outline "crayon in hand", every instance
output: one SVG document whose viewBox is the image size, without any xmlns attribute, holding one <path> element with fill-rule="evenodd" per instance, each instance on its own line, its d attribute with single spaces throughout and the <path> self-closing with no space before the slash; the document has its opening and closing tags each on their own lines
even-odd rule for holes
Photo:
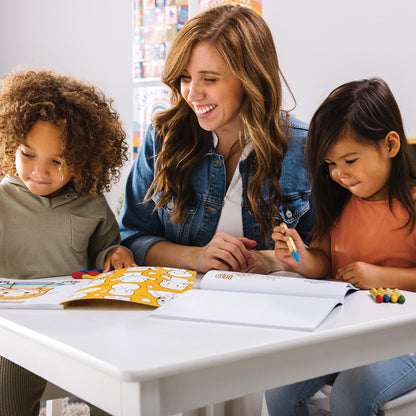
<svg viewBox="0 0 416 416">
<path fill-rule="evenodd" d="M 382 303 L 383 301 L 383 297 L 376 288 L 372 288 L 371 290 L 370 288 L 370 293 L 377 303 Z"/>
<path fill-rule="evenodd" d="M 286 234 L 286 235 L 288 239 L 286 243 L 293 258 L 298 262 L 300 261 L 299 255 L 296 248 L 295 244 L 292 237 Z M 280 226 L 286 230 L 288 229 L 287 225 L 283 222 L 279 224 L 281 225 Z"/>
</svg>

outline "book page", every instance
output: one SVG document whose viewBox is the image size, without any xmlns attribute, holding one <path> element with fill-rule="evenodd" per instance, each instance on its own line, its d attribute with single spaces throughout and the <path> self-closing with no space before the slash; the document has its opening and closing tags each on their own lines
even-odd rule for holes
<svg viewBox="0 0 416 416">
<path fill-rule="evenodd" d="M 63 306 L 59 304 L 70 295 L 78 288 L 86 286 L 88 282 L 85 280 L 75 280 L 69 277 L 65 279 L 59 278 L 55 281 L 50 279 L 36 279 L 32 280 L 12 279 L 0 279 L 0 308 L 27 309 L 63 309 Z"/>
<path fill-rule="evenodd" d="M 339 302 L 333 298 L 325 298 L 239 292 L 230 292 L 211 290 L 193 290 L 182 295 L 171 302 L 151 312 L 150 316 L 154 318 L 175 319 L 197 321 L 269 327 L 307 331 L 311 331 L 317 328 Z"/>
<path fill-rule="evenodd" d="M 160 306 L 171 300 L 177 295 L 185 292 L 191 289 L 196 275 L 196 271 L 175 268 L 161 267 L 148 267 L 142 266 L 116 270 L 101 274 L 90 280 L 86 287 L 84 287 L 74 293 L 64 302 L 70 302 L 86 300 L 113 300 L 139 303 L 151 306 Z"/>
<path fill-rule="evenodd" d="M 308 279 L 300 276 L 294 278 L 292 273 L 285 275 L 283 271 L 275 274 L 266 275 L 247 273 L 219 271 L 212 270 L 205 274 L 200 285 L 201 289 L 210 290 L 232 291 L 241 292 L 264 293 L 301 296 L 310 297 L 333 298 L 342 300 L 348 291 L 357 288 L 346 282 L 340 282 L 325 280 Z"/>
</svg>

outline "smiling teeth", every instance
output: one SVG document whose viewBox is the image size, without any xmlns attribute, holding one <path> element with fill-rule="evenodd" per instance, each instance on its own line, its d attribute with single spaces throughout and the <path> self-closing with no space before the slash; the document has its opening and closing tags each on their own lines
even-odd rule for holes
<svg viewBox="0 0 416 416">
<path fill-rule="evenodd" d="M 204 114 L 210 111 L 216 107 L 216 105 L 209 105 L 211 106 L 196 108 L 198 107 L 194 106 L 196 114 Z"/>
</svg>

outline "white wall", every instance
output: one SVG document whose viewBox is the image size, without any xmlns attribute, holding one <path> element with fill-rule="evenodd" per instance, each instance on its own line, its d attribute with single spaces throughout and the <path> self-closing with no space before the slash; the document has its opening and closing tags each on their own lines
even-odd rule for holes
<svg viewBox="0 0 416 416">
<path fill-rule="evenodd" d="M 381 77 L 389 84 L 401 109 L 407 135 L 416 139 L 416 117 L 415 113 L 416 93 L 416 3 L 412 0 L 292 0 L 288 1 L 274 0 L 263 0 L 263 15 L 274 35 L 281 67 L 298 103 L 295 114 L 308 122 L 315 110 L 332 89 L 342 84 L 353 80 L 375 76 Z"/>
<path fill-rule="evenodd" d="M 274 35 L 281 67 L 298 102 L 295 114 L 304 120 L 309 121 L 314 111 L 331 90 L 342 83 L 375 75 L 383 77 L 389 84 L 401 108 L 405 124 L 409 137 L 416 137 L 416 119 L 413 115 L 413 102 L 416 96 L 416 83 L 413 75 L 416 69 L 416 38 L 415 7 L 413 0 L 285 0 L 263 0 L 263 15 L 270 26 Z M 132 124 L 131 38 L 132 28 L 132 0 L 0 0 L 0 75 L 4 75 L 18 65 L 50 67 L 89 81 L 100 87 L 115 100 L 115 106 L 124 122 L 131 144 Z M 123 191 L 122 183 L 114 187 L 108 197 L 111 207 L 115 209 L 118 197 Z M 292 105 L 287 99 L 287 108 Z"/>
<path fill-rule="evenodd" d="M 132 79 L 131 70 L 132 52 L 132 0 L 0 0 L 0 76 L 3 76 L 18 65 L 52 68 L 59 72 L 71 74 L 79 79 L 88 81 L 99 87 L 110 97 L 114 98 L 114 106 L 120 114 L 131 144 L 132 127 Z M 123 191 L 122 181 L 114 187 L 108 196 L 110 206 L 115 209 L 118 197 Z"/>
</svg>

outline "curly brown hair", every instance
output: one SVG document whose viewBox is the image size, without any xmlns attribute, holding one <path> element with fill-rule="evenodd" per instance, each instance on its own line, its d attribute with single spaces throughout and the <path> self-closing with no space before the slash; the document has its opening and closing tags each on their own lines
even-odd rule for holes
<svg viewBox="0 0 416 416">
<path fill-rule="evenodd" d="M 123 163 L 128 160 L 127 151 L 126 134 L 119 119 L 119 115 L 112 107 L 113 101 L 107 98 L 102 91 L 93 86 L 77 80 L 69 76 L 60 75 L 51 70 L 22 70 L 13 72 L 1 79 L 0 88 L 0 170 L 12 174 L 16 174 L 15 158 L 16 150 L 24 141 L 27 134 L 35 123 L 40 120 L 52 123 L 62 130 L 62 158 L 72 176 L 71 183 L 77 193 L 100 196 L 111 188 L 111 183 L 119 180 Z"/>
</svg>

